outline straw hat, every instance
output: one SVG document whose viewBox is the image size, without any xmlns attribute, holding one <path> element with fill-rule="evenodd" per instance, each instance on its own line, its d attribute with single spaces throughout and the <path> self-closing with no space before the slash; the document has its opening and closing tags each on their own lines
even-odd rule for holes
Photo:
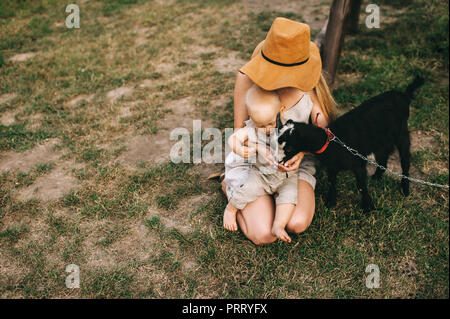
<svg viewBox="0 0 450 319">
<path fill-rule="evenodd" d="M 322 64 L 318 47 L 310 40 L 310 27 L 306 24 L 297 22 L 289 19 L 278 17 L 274 21 L 267 35 L 266 39 L 259 43 L 253 53 L 251 60 L 239 70 L 244 73 L 256 84 L 266 90 L 273 90 L 285 87 L 295 87 L 305 91 L 310 91 L 316 86 L 319 80 L 322 68 Z"/>
</svg>

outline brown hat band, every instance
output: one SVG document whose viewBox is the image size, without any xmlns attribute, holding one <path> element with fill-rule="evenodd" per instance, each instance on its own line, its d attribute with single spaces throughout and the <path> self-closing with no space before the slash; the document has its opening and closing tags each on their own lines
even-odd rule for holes
<svg viewBox="0 0 450 319">
<path fill-rule="evenodd" d="M 263 53 L 262 48 L 261 50 L 261 54 L 264 59 L 271 63 L 281 66 L 287 66 L 285 67 L 296 66 L 301 65 L 305 63 L 309 60 L 309 57 L 302 61 L 295 63 L 288 64 L 275 61 L 269 58 Z"/>
</svg>

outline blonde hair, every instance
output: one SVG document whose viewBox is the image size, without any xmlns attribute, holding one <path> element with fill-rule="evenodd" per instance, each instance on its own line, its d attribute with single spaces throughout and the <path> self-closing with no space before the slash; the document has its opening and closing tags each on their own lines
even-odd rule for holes
<svg viewBox="0 0 450 319">
<path fill-rule="evenodd" d="M 332 95 L 324 77 L 323 73 L 321 73 L 320 78 L 318 83 L 314 89 L 321 107 L 323 112 L 327 119 L 328 123 L 329 123 L 335 120 L 337 116 L 337 104 Z"/>
</svg>

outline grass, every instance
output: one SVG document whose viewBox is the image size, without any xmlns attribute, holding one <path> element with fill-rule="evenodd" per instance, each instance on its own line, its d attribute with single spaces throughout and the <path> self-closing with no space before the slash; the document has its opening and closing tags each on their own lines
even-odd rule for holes
<svg viewBox="0 0 450 319">
<path fill-rule="evenodd" d="M 252 245 L 241 232 L 230 233 L 222 228 L 222 213 L 226 203 L 218 183 L 205 180 L 211 166 L 205 165 L 141 162 L 131 168 L 119 160 L 128 151 L 130 139 L 135 136 L 169 133 L 164 124 L 176 114 L 168 106 L 190 96 L 194 110 L 183 117 L 208 119 L 221 130 L 232 126 L 235 70 L 220 72 L 216 66 L 218 61 L 236 56 L 236 67 L 248 59 L 254 48 L 265 36 L 272 20 L 278 15 L 302 21 L 304 12 L 279 12 L 270 7 L 257 12 L 248 12 L 243 2 L 217 0 L 157 2 L 126 0 L 80 2 L 81 29 L 64 28 L 66 2 L 57 0 L 3 1 L 0 5 L 0 64 L 0 94 L 16 93 L 16 99 L 0 104 L 0 116 L 7 112 L 14 112 L 15 123 L 0 126 L 0 153 L 21 154 L 50 138 L 58 139 L 56 151 L 61 151 L 62 159 L 38 164 L 28 170 L 2 171 L 0 177 L 0 281 L 0 295 L 4 298 L 391 298 L 448 298 L 449 246 L 448 192 L 414 184 L 410 197 L 400 195 L 399 181 L 386 175 L 379 181 L 368 180 L 369 189 L 378 210 L 367 215 L 362 213 L 353 175 L 344 172 L 338 176 L 338 203 L 335 209 L 327 209 L 323 201 L 327 192 L 326 173 L 317 167 L 316 210 L 313 222 L 306 232 L 293 236 L 290 246 L 280 242 L 260 247 Z M 412 152 L 412 164 L 425 180 L 448 185 L 448 3 L 444 1 L 402 0 L 391 6 L 388 1 L 380 1 L 382 16 L 380 29 L 367 29 L 362 18 L 358 34 L 346 36 L 333 93 L 342 110 L 354 107 L 369 97 L 393 88 L 403 90 L 416 74 L 422 74 L 427 80 L 413 101 L 409 123 L 410 129 L 433 137 L 432 143 Z M 61 165 L 62 160 L 75 164 L 68 170 L 80 186 L 54 201 L 17 200 L 16 194 Z M 80 267 L 81 289 L 65 288 L 65 266 L 73 263 Z M 365 288 L 366 266 L 371 263 L 379 265 L 381 275 L 381 288 Z M 132 88 L 133 92 L 111 104 L 106 97 L 109 91 L 120 87 Z M 18 63 L 9 60 L 14 54 L 37 52 L 32 59 Z M 92 99 L 73 105 L 67 102 L 78 96 L 92 94 Z M 318 15 L 331 1 L 315 5 L 311 12 Z M 152 152 L 162 152 L 156 145 Z"/>
</svg>

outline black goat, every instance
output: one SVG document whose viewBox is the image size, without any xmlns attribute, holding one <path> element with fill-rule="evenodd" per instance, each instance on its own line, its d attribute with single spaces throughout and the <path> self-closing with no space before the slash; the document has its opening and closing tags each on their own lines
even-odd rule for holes
<svg viewBox="0 0 450 319">
<path fill-rule="evenodd" d="M 417 76 L 404 92 L 392 90 L 371 98 L 355 108 L 341 116 L 336 120 L 328 125 L 329 130 L 347 145 L 365 156 L 374 152 L 377 163 L 386 167 L 389 156 L 394 150 L 394 146 L 399 150 L 403 175 L 409 176 L 410 160 L 410 139 L 407 122 L 409 115 L 409 110 L 414 91 L 424 83 L 423 77 Z M 284 153 L 281 162 L 285 162 L 300 152 L 315 153 L 320 162 L 326 167 L 330 184 L 327 201 L 327 207 L 334 207 L 336 203 L 336 192 L 335 188 L 337 173 L 342 170 L 351 170 L 355 175 L 358 189 L 361 193 L 363 211 L 368 212 L 374 208 L 372 201 L 367 189 L 367 179 L 366 162 L 351 153 L 345 148 L 334 141 L 330 141 L 332 135 L 324 129 L 311 124 L 293 122 L 289 119 L 283 126 L 278 115 L 277 122 L 279 133 L 278 141 Z M 406 197 L 409 193 L 409 180 L 402 178 L 401 185 L 402 192 Z M 384 171 L 378 167 L 372 178 L 380 179 Z"/>
</svg>

